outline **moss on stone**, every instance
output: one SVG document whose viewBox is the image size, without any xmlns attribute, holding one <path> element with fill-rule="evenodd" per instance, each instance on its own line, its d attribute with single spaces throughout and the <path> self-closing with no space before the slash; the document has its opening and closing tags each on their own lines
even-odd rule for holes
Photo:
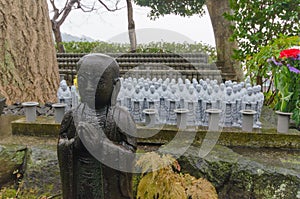
<svg viewBox="0 0 300 199">
<path fill-rule="evenodd" d="M 60 129 L 60 124 L 56 123 L 55 122 L 53 117 L 37 117 L 37 118 L 36 122 L 29 122 L 31 123 L 26 122 L 26 121 L 25 117 L 21 118 L 21 119 L 11 122 L 12 128 L 12 134 L 17 135 L 22 135 L 41 136 L 51 136 L 58 137 Z"/>
</svg>

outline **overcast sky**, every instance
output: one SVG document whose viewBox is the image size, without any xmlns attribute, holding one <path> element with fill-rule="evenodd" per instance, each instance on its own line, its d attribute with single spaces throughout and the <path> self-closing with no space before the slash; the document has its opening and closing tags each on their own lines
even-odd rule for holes
<svg viewBox="0 0 300 199">
<path fill-rule="evenodd" d="M 134 16 L 137 32 L 137 39 L 141 44 L 142 42 L 155 41 L 182 42 L 186 40 L 188 42 L 203 42 L 215 46 L 214 36 L 210 20 L 208 14 L 202 17 L 197 16 L 189 17 L 183 17 L 172 15 L 162 17 L 154 21 L 147 17 L 150 9 L 134 5 Z M 103 10 L 103 9 L 89 13 L 84 13 L 79 10 L 73 10 L 70 14 L 61 28 L 62 32 L 78 36 L 84 35 L 100 41 L 113 41 L 120 42 L 118 41 L 128 40 L 127 31 L 127 12 L 126 7 L 116 12 L 108 12 Z M 121 7 L 126 5 L 120 5 Z M 50 11 L 51 7 L 49 7 Z"/>
</svg>

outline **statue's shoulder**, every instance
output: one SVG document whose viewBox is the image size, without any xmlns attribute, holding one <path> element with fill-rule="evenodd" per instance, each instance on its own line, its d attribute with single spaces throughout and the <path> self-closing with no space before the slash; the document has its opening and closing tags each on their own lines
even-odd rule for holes
<svg viewBox="0 0 300 199">
<path fill-rule="evenodd" d="M 82 114 L 83 109 L 83 105 L 79 104 L 77 107 L 73 108 L 66 112 L 61 123 L 60 136 L 63 137 L 68 137 L 69 139 L 74 137 L 76 133 L 76 128 L 75 123 L 79 121 Z"/>
<path fill-rule="evenodd" d="M 73 111 L 71 110 L 70 110 L 66 112 L 61 123 L 60 134 L 63 137 L 67 136 L 68 132 L 74 125 Z"/>
<path fill-rule="evenodd" d="M 131 115 L 128 110 L 124 107 L 120 106 L 115 106 L 113 109 L 113 117 L 116 124 L 119 128 L 122 131 L 128 134 L 135 135 L 136 131 L 136 126 L 134 121 Z"/>
</svg>

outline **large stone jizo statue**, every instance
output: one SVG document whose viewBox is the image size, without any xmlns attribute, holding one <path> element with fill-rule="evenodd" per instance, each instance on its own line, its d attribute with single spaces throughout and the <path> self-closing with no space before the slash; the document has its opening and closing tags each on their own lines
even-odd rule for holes
<svg viewBox="0 0 300 199">
<path fill-rule="evenodd" d="M 132 118 L 128 112 L 120 107 L 116 106 L 117 96 L 120 88 L 119 77 L 119 66 L 113 58 L 102 54 L 92 54 L 82 57 L 78 64 L 78 84 L 81 103 L 76 107 L 65 114 L 62 124 L 58 144 L 58 156 L 62 182 L 63 196 L 66 199 L 80 198 L 111 199 L 126 199 L 133 198 L 132 191 L 132 174 L 129 169 L 133 167 L 133 160 L 136 148 L 136 141 L 135 137 L 136 129 Z"/>
</svg>

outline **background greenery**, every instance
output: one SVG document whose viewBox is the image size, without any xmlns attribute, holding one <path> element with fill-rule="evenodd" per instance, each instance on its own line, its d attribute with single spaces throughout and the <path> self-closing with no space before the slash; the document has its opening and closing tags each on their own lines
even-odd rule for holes
<svg viewBox="0 0 300 199">
<path fill-rule="evenodd" d="M 198 53 L 203 52 L 209 54 L 209 61 L 212 62 L 216 61 L 216 51 L 215 47 L 207 44 L 199 43 L 178 43 L 156 42 L 152 42 L 147 44 L 137 44 L 137 52 L 154 53 L 161 52 L 184 53 Z M 88 42 L 82 41 L 80 42 L 62 42 L 64 46 L 66 53 L 89 53 L 93 52 L 110 53 L 125 53 L 130 51 L 130 44 L 115 43 L 99 42 L 101 41 L 92 42 Z"/>
</svg>

